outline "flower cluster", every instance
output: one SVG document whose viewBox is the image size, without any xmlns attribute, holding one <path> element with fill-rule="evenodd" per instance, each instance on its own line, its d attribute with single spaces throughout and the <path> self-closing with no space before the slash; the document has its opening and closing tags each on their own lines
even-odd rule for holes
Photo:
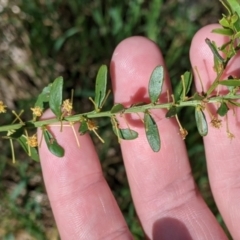
<svg viewBox="0 0 240 240">
<path fill-rule="evenodd" d="M 5 105 L 4 105 L 3 101 L 0 101 L 0 113 L 5 113 L 6 111 L 7 106 Z"/>
<path fill-rule="evenodd" d="M 36 117 L 40 117 L 42 115 L 43 111 L 43 109 L 38 106 L 37 106 L 33 108 L 31 108 L 31 109 L 33 113 L 34 116 Z"/>
<path fill-rule="evenodd" d="M 37 147 L 38 145 L 37 137 L 35 133 L 33 136 L 27 138 L 27 142 L 26 143 L 31 147 Z"/>
</svg>

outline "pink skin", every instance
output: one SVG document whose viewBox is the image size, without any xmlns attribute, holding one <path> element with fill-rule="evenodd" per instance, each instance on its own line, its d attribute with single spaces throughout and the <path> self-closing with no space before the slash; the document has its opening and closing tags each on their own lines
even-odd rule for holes
<svg viewBox="0 0 240 240">
<path fill-rule="evenodd" d="M 128 178 L 134 202 L 138 215 L 147 238 L 158 240 L 174 239 L 195 240 L 199 239 L 214 240 L 222 240 L 227 238 L 203 200 L 197 189 L 192 176 L 184 142 L 179 135 L 179 128 L 174 120 L 164 119 L 165 110 L 152 111 L 157 122 L 161 134 L 162 146 L 160 152 L 154 153 L 147 144 L 144 129 L 136 115 L 128 116 L 128 120 L 132 129 L 138 130 L 139 138 L 132 141 L 121 141 L 121 147 Z M 50 127 L 53 133 L 65 150 L 65 155 L 61 160 L 49 153 L 44 142 L 41 145 L 40 151 L 43 174 L 48 194 L 62 240 L 97 239 L 133 239 L 131 234 L 112 194 L 102 174 L 100 163 L 89 135 L 78 137 L 82 147 L 78 148 L 71 128 L 65 127 L 63 133 L 59 132 L 59 127 Z M 240 218 L 240 193 L 239 189 L 240 183 L 239 173 L 240 169 L 240 162 L 238 158 L 240 154 L 238 135 L 238 122 L 239 116 L 237 111 L 237 118 L 229 114 L 230 129 L 236 137 L 233 141 L 226 137 L 225 126 L 220 129 L 209 128 L 209 134 L 204 138 L 208 167 L 208 171 L 215 200 L 234 239 L 240 239 L 240 233 L 238 225 Z M 165 65 L 160 51 L 154 43 L 143 37 L 131 37 L 121 42 L 114 51 L 111 64 L 111 72 L 114 94 L 116 103 L 122 103 L 126 106 L 137 102 L 146 101 L 148 80 L 152 70 L 158 65 Z M 212 54 L 204 41 L 206 37 L 214 40 L 220 44 L 224 41 L 223 37 L 210 33 L 216 25 L 210 25 L 200 30 L 193 39 L 190 54 L 192 65 L 198 67 L 204 86 L 214 79 Z M 235 75 L 240 73 L 238 61 L 233 61 L 228 72 L 234 71 Z M 163 98 L 166 99 L 166 92 L 170 87 L 170 82 L 166 73 L 166 81 L 163 89 L 165 93 Z M 48 110 L 43 117 L 47 118 L 52 115 Z M 199 81 L 196 88 L 201 91 Z M 121 125 L 126 124 L 120 118 Z M 225 121 L 223 117 L 223 127 Z M 76 131 L 79 126 L 75 126 Z"/>
</svg>

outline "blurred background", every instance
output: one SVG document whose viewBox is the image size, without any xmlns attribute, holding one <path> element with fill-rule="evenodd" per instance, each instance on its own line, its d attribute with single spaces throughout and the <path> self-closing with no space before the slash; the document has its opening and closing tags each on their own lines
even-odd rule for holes
<svg viewBox="0 0 240 240">
<path fill-rule="evenodd" d="M 163 52 L 173 85 L 178 82 L 182 73 L 191 69 L 188 54 L 191 40 L 195 32 L 204 25 L 217 22 L 223 11 L 219 1 L 197 0 L 104 0 L 0 0 L 0 100 L 4 100 L 9 108 L 18 110 L 30 108 L 43 87 L 60 75 L 65 78 L 65 87 L 64 94 L 69 97 L 71 88 L 75 88 L 74 107 L 77 111 L 83 112 L 91 110 L 92 106 L 87 97 L 94 97 L 94 83 L 97 69 L 103 64 L 109 64 L 114 49 L 121 40 L 132 35 L 140 35 L 148 37 L 157 43 Z M 17 162 L 13 165 L 9 142 L 0 138 L 0 239 L 7 240 L 39 240 L 44 239 L 54 240 L 59 238 L 43 183 L 40 164 L 29 159 L 16 143 L 15 145 Z M 135 239 L 145 239 L 139 224 L 132 201 L 118 143 L 107 120 L 103 119 L 99 121 L 100 129 L 100 134 L 106 141 L 105 145 L 93 136 L 101 162 L 105 176 L 115 196 Z M 202 140 L 197 132 L 192 109 L 187 109 L 179 115 L 183 125 L 189 132 L 186 142 L 195 180 L 203 196 L 218 220 L 225 230 L 224 224 L 213 201 L 209 185 L 203 148 Z M 13 117 L 9 114 L 1 114 L 0 124 L 9 123 Z M 29 112 L 25 112 L 23 117 L 31 116 Z M 111 107 L 111 98 L 107 106 Z"/>
</svg>

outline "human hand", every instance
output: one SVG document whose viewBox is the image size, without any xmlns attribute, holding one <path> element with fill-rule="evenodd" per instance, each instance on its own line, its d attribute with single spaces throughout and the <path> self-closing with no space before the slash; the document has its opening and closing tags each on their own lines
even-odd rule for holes
<svg viewBox="0 0 240 240">
<path fill-rule="evenodd" d="M 198 192 L 192 175 L 184 142 L 179 134 L 179 128 L 174 119 L 166 119 L 164 111 L 152 111 L 158 125 L 162 143 L 160 151 L 156 153 L 152 151 L 147 142 L 143 126 L 134 121 L 130 122 L 131 128 L 139 132 L 139 137 L 131 141 L 122 141 L 121 146 L 123 157 L 135 207 L 147 238 L 157 240 L 171 240 L 182 239 L 186 240 L 207 239 L 221 240 L 228 239 Z M 62 240 L 97 239 L 133 239 L 125 221 L 109 188 L 103 176 L 99 160 L 89 135 L 79 136 L 81 147 L 78 148 L 71 128 L 64 128 L 63 133 L 52 126 L 51 130 L 57 138 L 59 143 L 65 150 L 65 156 L 61 159 L 54 156 L 48 151 L 44 141 L 39 149 L 44 179 L 53 212 Z M 240 239 L 239 223 L 240 219 L 240 180 L 239 175 L 240 163 L 239 159 L 240 151 L 238 138 L 231 141 L 226 137 L 226 132 L 222 129 L 216 129 L 209 127 L 209 133 L 204 139 L 209 178 L 214 198 L 225 222 L 234 239 Z M 121 42 L 114 52 L 111 64 L 111 76 L 115 102 L 129 105 L 133 103 L 140 102 L 147 98 L 147 87 L 149 78 L 152 71 L 157 65 L 164 65 L 162 55 L 154 43 L 142 37 L 132 37 Z M 215 76 L 213 69 L 213 56 L 205 41 L 206 36 L 220 45 L 226 40 L 222 36 L 210 33 L 217 25 L 210 25 L 200 30 L 193 39 L 190 54 L 192 65 L 198 67 L 204 86 L 208 86 Z M 236 110 L 236 116 L 229 115 L 228 119 L 231 126 L 231 130 L 237 137 L 240 132 L 237 121 L 239 110 Z M 240 75 L 239 59 L 235 58 L 227 70 L 227 74 Z M 169 79 L 166 73 L 163 93 L 171 89 Z M 196 80 L 196 89 L 201 92 L 200 81 Z M 50 117 L 51 113 L 46 112 L 44 118 Z"/>
</svg>

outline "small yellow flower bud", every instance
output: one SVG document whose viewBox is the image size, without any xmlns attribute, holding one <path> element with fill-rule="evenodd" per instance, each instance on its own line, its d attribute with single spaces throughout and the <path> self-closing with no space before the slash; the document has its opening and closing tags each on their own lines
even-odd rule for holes
<svg viewBox="0 0 240 240">
<path fill-rule="evenodd" d="M 94 121 L 90 120 L 87 121 L 87 126 L 90 131 L 93 131 L 98 129 L 98 127 Z"/>
<path fill-rule="evenodd" d="M 31 108 L 31 109 L 33 113 L 34 116 L 39 117 L 42 115 L 43 109 L 38 106 L 37 106 L 33 108 Z"/>
<path fill-rule="evenodd" d="M 27 138 L 27 142 L 26 143 L 31 147 L 37 147 L 38 145 L 37 137 L 35 133 L 33 136 Z"/>
<path fill-rule="evenodd" d="M 5 113 L 6 111 L 7 106 L 5 105 L 4 104 L 1 100 L 0 102 L 0 113 Z"/>
<path fill-rule="evenodd" d="M 65 99 L 67 100 L 63 101 L 62 108 L 62 110 L 68 112 L 66 113 L 71 114 L 72 108 L 73 108 L 72 103 L 69 99 Z"/>
<path fill-rule="evenodd" d="M 221 120 L 216 118 L 217 117 L 213 117 L 210 123 L 211 123 L 211 125 L 215 128 L 219 129 L 222 125 L 222 121 Z"/>
</svg>

